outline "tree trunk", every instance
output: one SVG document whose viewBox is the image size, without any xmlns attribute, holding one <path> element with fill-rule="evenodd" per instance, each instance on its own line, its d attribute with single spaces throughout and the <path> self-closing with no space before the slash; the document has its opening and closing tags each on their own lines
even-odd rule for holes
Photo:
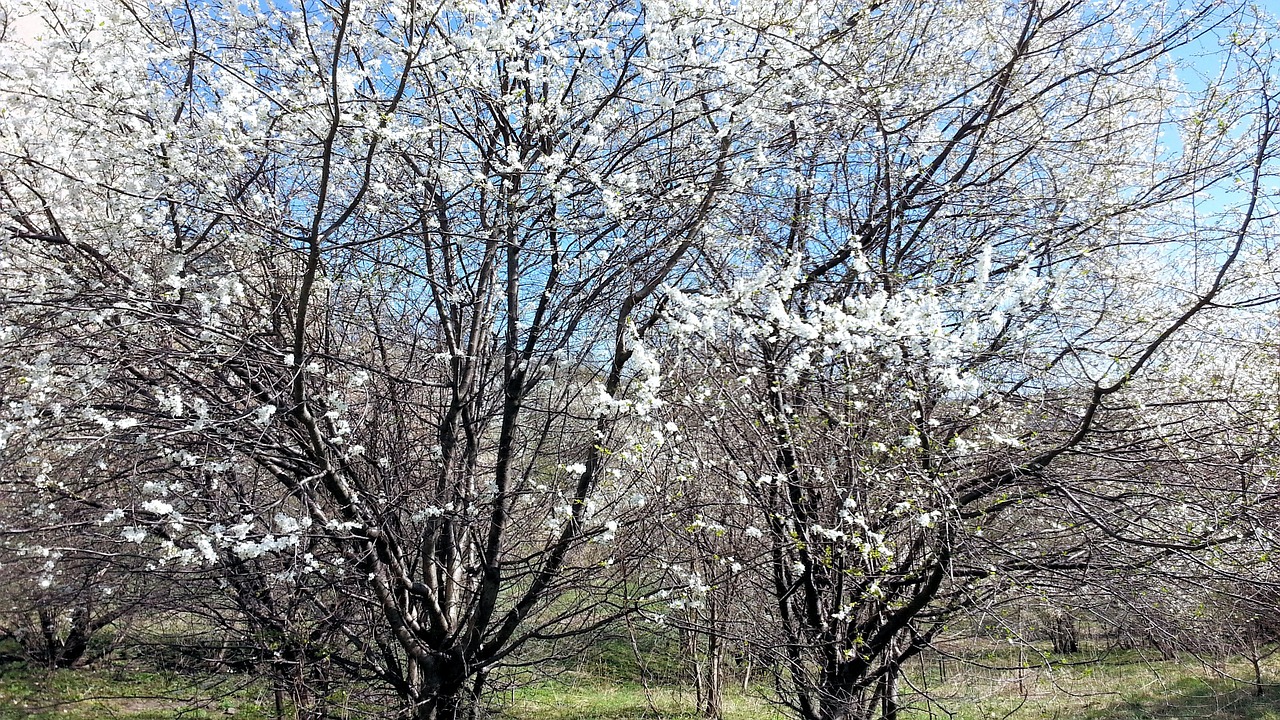
<svg viewBox="0 0 1280 720">
<path fill-rule="evenodd" d="M 56 630 L 56 619 L 50 611 L 42 608 L 38 612 L 39 621 L 41 632 L 44 642 L 44 662 L 51 669 L 57 667 L 57 662 L 60 655 Z"/>
<path fill-rule="evenodd" d="M 823 702 L 821 710 L 821 720 L 870 720 L 870 716 L 860 704 L 853 700 L 829 700 Z"/>
<path fill-rule="evenodd" d="M 480 671 L 475 676 L 470 696 L 468 700 L 469 710 L 468 716 L 469 720 L 481 720 L 481 716 L 482 710 L 480 700 L 484 691 L 484 685 L 487 678 L 487 671 Z"/>
<path fill-rule="evenodd" d="M 60 637 L 57 629 L 58 617 L 52 610 L 42 609 L 38 611 L 39 623 L 44 646 L 41 653 L 44 664 L 51 669 L 58 668 L 71 668 L 86 654 L 93 630 L 88 615 L 88 611 L 83 608 L 76 608 L 71 613 L 69 626 L 66 637 Z"/>
<path fill-rule="evenodd" d="M 1262 697 L 1264 692 L 1261 661 L 1264 656 L 1262 645 L 1256 632 L 1251 632 L 1249 640 L 1246 644 L 1249 651 L 1249 658 L 1254 674 L 1254 689 L 1256 697 Z"/>
<path fill-rule="evenodd" d="M 723 651 L 722 642 L 717 632 L 713 632 L 708 635 L 708 651 L 706 663 L 706 675 L 704 685 L 705 691 L 702 708 L 705 717 L 716 720 L 722 717 L 723 711 L 723 678 L 722 657 Z"/>
<path fill-rule="evenodd" d="M 870 720 L 875 714 L 875 702 L 878 696 L 867 697 L 862 693 L 851 690 L 854 684 L 843 667 L 824 678 L 819 695 L 821 699 L 818 705 L 818 711 L 815 715 L 817 720 Z"/>
<path fill-rule="evenodd" d="M 1162 660 L 1169 661 L 1176 659 L 1176 653 L 1171 643 L 1166 643 L 1156 636 L 1155 631 L 1148 631 L 1146 635 L 1146 640 L 1160 652 Z"/>
<path fill-rule="evenodd" d="M 284 690 L 281 678 L 276 678 L 274 685 L 274 700 L 275 716 L 276 720 L 285 720 L 284 707 Z"/>
<path fill-rule="evenodd" d="M 467 688 L 468 677 L 461 665 L 438 668 L 434 674 L 420 667 L 419 697 L 423 699 L 416 704 L 413 717 L 417 720 L 469 720 L 475 700 Z M 473 686 L 476 697 L 483 690 L 483 678 L 477 674 Z"/>
<path fill-rule="evenodd" d="M 695 706 L 702 709 L 704 703 L 705 689 L 704 685 L 705 675 L 699 645 L 699 633 L 693 629 L 681 629 L 685 653 L 690 664 L 689 668 L 695 693 Z"/>
<path fill-rule="evenodd" d="M 1074 619 L 1069 615 L 1063 614 L 1053 618 L 1051 625 L 1051 633 L 1053 650 L 1055 654 L 1070 654 L 1079 652 L 1078 631 Z"/>
<path fill-rule="evenodd" d="M 881 702 L 881 713 L 883 720 L 897 720 L 899 715 L 898 684 L 899 668 L 895 665 L 887 669 L 880 682 L 879 695 Z"/>
</svg>

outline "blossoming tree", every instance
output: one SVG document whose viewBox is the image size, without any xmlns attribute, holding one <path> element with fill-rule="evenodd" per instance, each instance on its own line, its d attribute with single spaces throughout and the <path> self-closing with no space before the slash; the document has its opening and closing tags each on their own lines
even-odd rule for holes
<svg viewBox="0 0 1280 720">
<path fill-rule="evenodd" d="M 313 619 L 278 625 L 287 664 L 347 667 L 395 692 L 414 718 L 456 717 L 493 667 L 527 642 L 589 629 L 630 606 L 633 584 L 603 580 L 616 530 L 644 505 L 643 490 L 629 486 L 636 453 L 614 452 L 617 432 L 654 402 L 641 346 L 663 282 L 692 268 L 729 196 L 760 171 L 769 136 L 752 124 L 756 104 L 780 78 L 764 57 L 797 52 L 769 31 L 780 8 L 596 2 L 508 3 L 140 3 L 7 4 L 0 56 L 2 259 L 6 481 L 38 489 L 44 502 L 95 506 L 119 553 L 148 554 L 159 564 L 219 569 L 247 615 L 266 622 L 282 594 L 310 599 Z M 343 647 L 308 638 L 338 617 Z"/>
<path fill-rule="evenodd" d="M 730 229 L 754 259 L 747 270 L 685 278 L 668 292 L 670 412 L 683 437 L 668 450 L 682 474 L 718 484 L 723 509 L 706 506 L 703 523 L 754 539 L 733 552 L 771 610 L 748 639 L 772 654 L 781 700 L 800 717 L 823 720 L 897 716 L 899 670 L 958 618 L 1014 589 L 1130 574 L 1237 540 L 1260 491 L 1217 482 L 1213 468 L 1169 451 L 1183 437 L 1225 437 L 1238 430 L 1220 387 L 1183 382 L 1178 363 L 1211 354 L 1209 326 L 1246 328 L 1275 297 L 1263 187 L 1273 172 L 1276 123 L 1266 21 L 1189 6 L 1155 18 L 1107 5 L 1030 3 L 883 7 L 826 46 L 807 83 L 846 94 L 826 99 L 842 111 L 787 134 L 792 176 L 763 188 Z M 1221 77 L 1193 90 L 1175 81 L 1172 48 L 1204 42 L 1225 26 Z M 1196 481 L 1166 482 L 1176 466 Z"/>
<path fill-rule="evenodd" d="M 1244 16 L 1213 4 L 1138 10 L 1111 3 L 678 2 L 399 0 L 242 4 L 85 0 L 53 6 L 7 0 L 0 39 L 0 328 L 3 476 L 47 530 L 71 517 L 84 542 L 21 531 L 17 552 L 128 557 L 180 578 L 207 577 L 227 595 L 217 601 L 263 627 L 278 678 L 303 713 L 319 716 L 334 672 L 377 682 L 413 718 L 456 718 L 471 710 L 490 672 L 535 642 L 587 631 L 655 599 L 638 575 L 648 557 L 620 549 L 621 534 L 657 520 L 651 496 L 672 485 L 657 470 L 721 484 L 735 511 L 705 522 L 728 526 L 755 512 L 740 565 L 773 595 L 772 641 L 791 689 L 783 698 L 803 717 L 835 720 L 894 710 L 897 668 L 954 616 L 1014 573 L 1070 566 L 1077 559 L 1049 560 L 1029 527 L 1072 503 L 1050 475 L 1097 439 L 1119 396 L 1194 319 L 1236 302 L 1243 269 L 1266 266 L 1252 251 L 1273 147 L 1268 58 Z M 1189 100 L 1164 59 L 1231 22 L 1226 75 Z M 1208 223 L 1189 201 L 1218 186 L 1219 219 Z M 1173 274 L 1189 258 L 1204 272 Z"/>
</svg>

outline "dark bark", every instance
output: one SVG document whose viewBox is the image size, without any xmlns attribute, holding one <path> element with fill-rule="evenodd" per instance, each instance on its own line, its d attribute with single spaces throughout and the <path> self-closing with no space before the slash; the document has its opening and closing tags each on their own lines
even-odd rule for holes
<svg viewBox="0 0 1280 720">
<path fill-rule="evenodd" d="M 44 644 L 38 654 L 41 661 L 50 668 L 70 668 L 82 660 L 86 653 L 93 634 L 101 625 L 91 620 L 87 608 L 77 607 L 70 614 L 69 625 L 65 635 L 59 633 L 57 615 L 53 610 L 45 608 L 38 611 L 41 634 Z"/>
<path fill-rule="evenodd" d="M 1070 654 L 1079 652 L 1079 645 L 1078 630 L 1072 617 L 1064 614 L 1054 618 L 1050 627 L 1053 651 L 1057 654 Z"/>
</svg>

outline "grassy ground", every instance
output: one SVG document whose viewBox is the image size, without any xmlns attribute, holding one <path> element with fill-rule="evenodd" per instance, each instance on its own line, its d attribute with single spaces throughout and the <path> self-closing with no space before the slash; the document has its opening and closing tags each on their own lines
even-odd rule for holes
<svg viewBox="0 0 1280 720">
<path fill-rule="evenodd" d="M 945 681 L 926 687 L 931 700 L 928 704 L 917 700 L 904 716 L 913 720 L 944 718 L 959 720 L 996 720 L 1007 717 L 1028 720 L 1280 720 L 1280 686 L 1257 686 L 1239 679 L 1251 677 L 1251 671 L 1245 663 L 1229 663 L 1213 668 L 1195 660 L 1155 661 L 1127 658 L 1122 662 L 1102 660 L 1078 664 L 1066 664 L 1032 670 L 997 672 L 969 669 Z M 1275 677 L 1276 667 L 1270 667 L 1269 677 Z"/>
<path fill-rule="evenodd" d="M 904 687 L 902 720 L 1004 720 L 1280 720 L 1280 686 L 1264 687 L 1261 694 L 1250 684 L 1229 679 L 1195 661 L 1162 661 L 1156 662 L 1096 663 L 1019 672 L 986 672 L 969 668 L 952 674 L 944 683 L 932 669 L 927 687 L 931 700 L 927 702 Z M 595 684 L 591 678 L 523 691 L 501 709 L 500 717 L 512 720 L 692 720 L 697 717 L 692 696 L 669 688 L 646 689 L 631 683 Z M 730 720 L 770 719 L 784 717 L 763 699 L 736 695 L 728 699 L 726 717 Z M 1221 669 L 1247 676 L 1245 665 L 1232 665 Z M 913 683 L 921 689 L 923 675 L 917 674 Z"/>
<path fill-rule="evenodd" d="M 1233 663 L 1213 670 L 1194 660 L 1146 661 L 1132 657 L 1019 671 L 987 670 L 967 665 L 926 663 L 912 669 L 912 684 L 933 698 L 927 703 L 903 687 L 904 720 L 1002 720 L 1280 720 L 1280 686 L 1266 686 L 1260 695 L 1252 685 L 1222 676 L 1249 677 L 1247 666 Z M 274 717 L 270 695 L 251 679 L 234 675 L 211 676 L 199 682 L 175 675 L 118 667 L 114 668 L 50 672 L 11 668 L 0 673 L 0 720 L 169 720 L 173 718 L 267 720 Z M 491 715 L 504 720 L 692 720 L 699 717 L 692 694 L 670 685 L 650 687 L 594 672 L 565 672 L 555 680 L 490 698 Z M 727 699 L 727 720 L 770 720 L 784 717 L 763 699 L 734 693 Z M 1268 676 L 1275 678 L 1280 668 L 1272 663 Z"/>
<path fill-rule="evenodd" d="M 584 676 L 577 678 L 568 678 L 516 692 L 513 698 L 494 703 L 495 714 L 503 719 L 520 720 L 693 720 L 703 717 L 696 711 L 696 701 L 692 694 L 672 687 L 647 688 L 639 684 L 627 682 L 600 683 L 596 678 Z M 726 720 L 771 720 L 782 717 L 776 709 L 759 699 L 734 695 L 726 699 Z"/>
<path fill-rule="evenodd" d="M 269 700 L 244 677 L 228 676 L 213 677 L 201 684 L 176 675 L 126 668 L 62 670 L 53 672 L 11 667 L 0 671 L 0 720 L 173 720 L 178 717 L 199 720 L 234 717 L 243 720 L 268 720 Z"/>
</svg>

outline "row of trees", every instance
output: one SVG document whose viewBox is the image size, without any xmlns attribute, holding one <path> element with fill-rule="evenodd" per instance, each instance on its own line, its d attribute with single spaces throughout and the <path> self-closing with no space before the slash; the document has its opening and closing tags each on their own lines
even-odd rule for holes
<svg viewBox="0 0 1280 720">
<path fill-rule="evenodd" d="M 714 3 L 637 1 L 185 3 L 94 0 L 49 4 L 5 1 L 0 49 L 0 369 L 4 571 L 35 604 L 70 603 L 75 638 L 120 618 L 121 607 L 159 593 L 254 649 L 303 716 L 321 718 L 338 683 L 396 697 L 406 718 L 459 718 L 475 710 L 491 674 L 638 613 L 710 632 L 712 658 L 744 641 L 773 668 L 777 699 L 806 720 L 895 717 L 901 668 L 955 621 L 1016 593 L 1099 592 L 1126 599 L 1140 576 L 1268 586 L 1274 549 L 1275 275 L 1271 227 L 1276 125 L 1270 19 L 1248 7 L 1206 2 L 1147 7 L 1080 1 Z M 84 651 L 45 614 L 50 662 L 70 664 Z"/>
</svg>

